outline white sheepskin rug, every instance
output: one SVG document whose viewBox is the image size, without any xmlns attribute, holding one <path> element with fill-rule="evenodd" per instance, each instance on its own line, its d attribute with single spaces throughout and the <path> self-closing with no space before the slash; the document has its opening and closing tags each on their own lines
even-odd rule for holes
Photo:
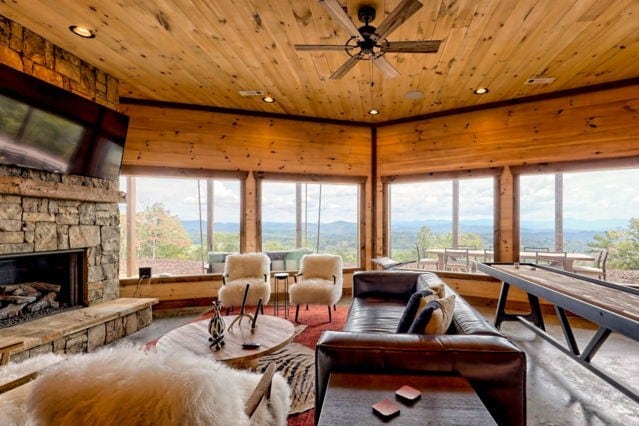
<svg viewBox="0 0 639 426">
<path fill-rule="evenodd" d="M 19 424 L 74 425 L 212 425 L 285 425 L 290 404 L 290 389 L 284 378 L 278 374 L 274 375 L 270 403 L 262 402 L 251 420 L 244 414 L 244 404 L 260 379 L 262 374 L 233 369 L 215 360 L 198 356 L 186 351 L 166 355 L 127 345 L 106 348 L 98 352 L 73 356 L 49 368 L 36 379 L 25 403 L 33 418 Z"/>
</svg>

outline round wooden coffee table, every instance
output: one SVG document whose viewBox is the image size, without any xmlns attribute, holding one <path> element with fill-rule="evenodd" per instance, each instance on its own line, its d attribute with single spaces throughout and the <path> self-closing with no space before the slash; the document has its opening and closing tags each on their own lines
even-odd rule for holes
<svg viewBox="0 0 639 426">
<path fill-rule="evenodd" d="M 228 316 L 222 317 L 225 323 L 224 345 L 218 352 L 209 347 L 208 319 L 190 323 L 177 328 L 162 336 L 156 343 L 156 350 L 162 353 L 174 353 L 178 350 L 185 349 L 203 356 L 210 356 L 235 368 L 255 368 L 260 357 L 280 349 L 290 342 L 294 334 L 294 325 L 288 320 L 272 316 L 260 315 L 257 320 L 256 328 L 252 329 L 248 318 L 243 318 L 241 324 L 235 323 L 229 332 L 228 326 L 237 316 Z M 248 342 L 255 342 L 260 344 L 259 348 L 253 349 L 243 349 L 242 344 Z"/>
</svg>

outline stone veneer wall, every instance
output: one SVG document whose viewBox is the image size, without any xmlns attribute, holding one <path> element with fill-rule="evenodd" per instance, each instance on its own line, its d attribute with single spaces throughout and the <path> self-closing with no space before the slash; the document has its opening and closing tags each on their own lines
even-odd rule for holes
<svg viewBox="0 0 639 426">
<path fill-rule="evenodd" d="M 116 78 L 93 66 L 29 30 L 1 15 L 0 16 L 0 63 L 4 64 L 86 98 L 111 108 L 116 109 L 119 103 L 119 82 Z"/>
<path fill-rule="evenodd" d="M 90 304 L 117 298 L 119 294 L 118 267 L 119 251 L 119 215 L 117 203 L 85 202 L 55 198 L 36 198 L 0 193 L 0 254 L 20 253 L 78 248 L 87 248 L 89 270 L 88 277 L 88 300 Z M 55 45 L 12 20 L 0 15 L 0 62 L 59 87 L 111 108 L 116 109 L 119 101 L 119 81 L 115 78 Z M 55 182 L 84 187 L 96 187 L 118 191 L 117 183 L 93 178 L 63 175 L 20 168 L 0 166 L 0 176 L 19 177 L 25 181 L 38 181 Z"/>
<path fill-rule="evenodd" d="M 118 203 L 82 201 L 35 197 L 7 194 L 0 194 L 0 255 L 72 249 L 87 249 L 88 274 L 85 294 L 89 305 L 119 298 L 119 210 Z M 0 177 L 12 177 L 31 181 L 58 182 L 62 184 L 84 187 L 91 187 L 117 191 L 117 182 L 87 177 L 65 175 L 10 166 L 0 166 Z"/>
</svg>

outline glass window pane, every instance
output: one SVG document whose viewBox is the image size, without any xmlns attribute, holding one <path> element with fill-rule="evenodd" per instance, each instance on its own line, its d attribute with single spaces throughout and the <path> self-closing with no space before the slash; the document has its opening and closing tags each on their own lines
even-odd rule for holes
<svg viewBox="0 0 639 426">
<path fill-rule="evenodd" d="M 639 188 L 636 184 L 639 180 L 639 169 L 621 169 L 618 170 L 574 172 L 562 174 L 562 191 L 561 228 L 557 232 L 562 238 L 557 247 L 568 253 L 585 254 L 592 256 L 592 261 L 575 261 L 569 265 L 569 269 L 575 268 L 575 272 L 602 278 L 603 274 L 588 272 L 588 268 L 605 269 L 605 280 L 621 283 L 636 283 L 639 276 Z M 522 176 L 520 180 L 521 195 L 520 233 L 522 245 L 535 242 L 544 242 L 554 248 L 555 222 L 555 174 Z M 604 265 L 597 265 L 597 257 L 601 250 L 605 250 L 609 253 Z"/>
<path fill-rule="evenodd" d="M 127 243 L 127 204 L 121 204 L 121 259 L 120 266 L 121 274 L 125 276 L 138 276 L 137 267 L 152 267 L 152 275 L 188 275 L 212 272 L 208 267 L 209 259 L 209 252 L 230 252 L 239 251 L 240 186 L 237 180 L 176 179 L 170 178 L 134 177 L 134 190 L 127 196 L 134 197 L 136 230 L 135 241 L 136 267 L 129 271 Z M 212 217 L 211 241 L 208 237 L 209 232 L 207 210 Z M 120 181 L 120 189 L 126 191 L 126 180 L 123 176 Z M 208 204 L 209 194 L 213 196 Z"/>
<path fill-rule="evenodd" d="M 454 247 L 465 247 L 477 249 L 473 259 L 480 260 L 484 258 L 483 250 L 493 248 L 494 178 L 473 179 L 445 180 L 420 182 L 390 185 L 390 255 L 394 260 L 406 262 L 419 259 L 431 259 L 431 261 L 412 263 L 406 266 L 430 269 L 443 268 L 443 249 Z M 458 238 L 457 243 L 453 243 L 454 221 L 453 204 L 455 184 L 459 187 Z M 482 256 L 477 255 L 481 250 Z"/>
<path fill-rule="evenodd" d="M 298 249 L 305 249 L 310 252 L 340 254 L 346 267 L 354 267 L 359 265 L 358 225 L 359 221 L 359 184 L 327 184 L 263 181 L 262 186 L 262 250 L 266 252 L 287 251 Z M 272 263 L 272 270 L 283 269 L 283 265 Z"/>
</svg>

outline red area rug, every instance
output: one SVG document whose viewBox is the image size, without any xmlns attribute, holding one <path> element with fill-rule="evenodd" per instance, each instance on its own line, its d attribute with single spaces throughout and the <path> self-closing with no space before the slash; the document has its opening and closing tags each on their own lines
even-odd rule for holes
<svg viewBox="0 0 639 426">
<path fill-rule="evenodd" d="M 332 311 L 332 322 L 328 322 L 328 308 L 325 306 L 310 306 L 308 311 L 302 306 L 299 311 L 298 324 L 307 326 L 299 335 L 294 338 L 294 342 L 302 344 L 310 348 L 314 349 L 317 341 L 323 331 L 330 330 L 342 330 L 345 324 L 348 311 L 348 306 L 338 306 L 336 311 Z M 288 426 L 309 426 L 314 424 L 314 408 L 302 413 L 290 415 L 288 416 Z M 293 306 L 288 319 L 294 321 L 295 310 Z"/>
</svg>

